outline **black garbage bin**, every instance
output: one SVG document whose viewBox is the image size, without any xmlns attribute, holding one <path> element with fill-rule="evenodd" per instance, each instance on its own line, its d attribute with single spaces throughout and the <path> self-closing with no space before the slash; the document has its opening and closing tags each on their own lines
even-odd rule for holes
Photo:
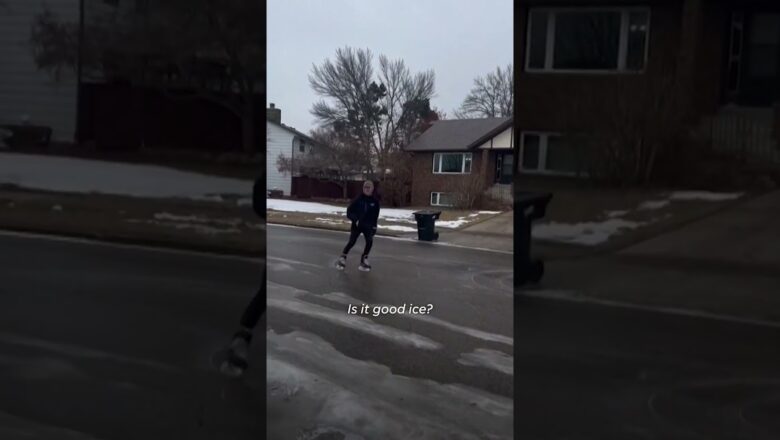
<svg viewBox="0 0 780 440">
<path fill-rule="evenodd" d="M 545 217 L 546 208 L 552 197 L 552 193 L 517 192 L 515 196 L 515 240 L 514 275 L 515 287 L 519 287 L 529 282 L 538 283 L 544 274 L 544 263 L 540 260 L 531 259 L 531 237 L 532 221 Z"/>
<path fill-rule="evenodd" d="M 256 214 L 262 218 L 266 218 L 266 200 L 264 188 L 265 186 L 265 178 L 259 178 L 255 180 L 253 187 L 252 207 Z"/>
<path fill-rule="evenodd" d="M 417 223 L 418 231 L 418 240 L 423 241 L 437 241 L 439 234 L 435 230 L 435 221 L 440 217 L 441 211 L 422 210 L 422 211 L 413 212 Z"/>
<path fill-rule="evenodd" d="M 268 191 L 268 194 L 269 198 L 278 199 L 283 198 L 284 194 L 282 190 L 278 189 L 272 189 Z"/>
</svg>

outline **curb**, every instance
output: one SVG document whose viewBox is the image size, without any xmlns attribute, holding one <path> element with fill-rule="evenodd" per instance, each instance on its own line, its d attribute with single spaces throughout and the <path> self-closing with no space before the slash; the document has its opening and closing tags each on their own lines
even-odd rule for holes
<svg viewBox="0 0 780 440">
<path fill-rule="evenodd" d="M 275 221 L 268 221 L 267 224 L 270 225 L 286 226 L 293 227 L 304 228 L 318 230 L 327 230 L 331 231 L 344 232 L 348 233 L 350 231 L 349 228 L 341 228 L 330 225 L 324 224 L 321 226 L 317 226 L 305 224 L 293 223 L 287 223 Z M 402 235 L 395 233 L 387 232 L 377 229 L 376 235 L 381 236 L 392 237 L 396 238 L 403 237 Z"/>
<path fill-rule="evenodd" d="M 49 228 L 36 228 L 0 225 L 0 231 L 33 234 L 45 236 L 92 240 L 107 243 L 186 251 L 249 258 L 265 258 L 265 252 L 218 245 L 191 243 L 185 243 L 181 241 L 123 236 L 121 235 L 56 230 Z"/>
</svg>

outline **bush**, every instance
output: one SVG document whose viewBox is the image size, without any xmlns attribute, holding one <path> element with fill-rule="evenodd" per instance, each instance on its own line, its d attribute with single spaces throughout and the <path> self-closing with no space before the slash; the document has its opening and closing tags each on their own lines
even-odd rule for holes
<svg viewBox="0 0 780 440">
<path fill-rule="evenodd" d="M 455 194 L 455 207 L 461 209 L 472 209 L 477 206 L 483 201 L 485 192 L 487 188 L 484 177 L 477 173 L 473 173 L 469 175 L 453 177 L 445 188 L 445 192 L 451 193 Z"/>
</svg>

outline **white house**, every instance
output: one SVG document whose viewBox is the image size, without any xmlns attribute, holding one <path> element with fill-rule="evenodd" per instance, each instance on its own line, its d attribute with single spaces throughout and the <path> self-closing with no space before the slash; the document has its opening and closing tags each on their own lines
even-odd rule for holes
<svg viewBox="0 0 780 440">
<path fill-rule="evenodd" d="M 272 190 L 276 189 L 282 190 L 285 196 L 291 195 L 292 183 L 292 174 L 279 172 L 277 165 L 277 161 L 280 155 L 294 160 L 296 156 L 310 151 L 315 142 L 308 136 L 292 128 L 281 123 L 281 111 L 272 102 L 267 110 L 266 162 L 267 166 L 266 175 L 267 189 Z"/>
<path fill-rule="evenodd" d="M 74 73 L 64 70 L 58 82 L 46 72 L 38 70 L 35 64 L 30 39 L 34 18 L 43 11 L 44 4 L 61 19 L 77 24 L 79 17 L 79 0 L 63 0 L 43 2 L 30 0 L 3 0 L 0 4 L 0 123 L 15 124 L 27 123 L 35 125 L 49 126 L 52 130 L 52 140 L 60 142 L 73 142 L 77 116 L 77 81 Z"/>
<path fill-rule="evenodd" d="M 54 14 L 58 20 L 78 26 L 80 18 L 80 3 L 84 2 L 85 22 L 98 20 L 105 14 L 135 8 L 137 0 L 0 0 L 0 124 L 14 125 L 27 123 L 52 128 L 52 142 L 74 143 L 78 116 L 77 107 L 78 83 L 76 73 L 69 69 L 63 69 L 58 79 L 48 72 L 39 70 L 35 63 L 31 41 L 32 27 L 37 16 L 47 10 Z"/>
</svg>

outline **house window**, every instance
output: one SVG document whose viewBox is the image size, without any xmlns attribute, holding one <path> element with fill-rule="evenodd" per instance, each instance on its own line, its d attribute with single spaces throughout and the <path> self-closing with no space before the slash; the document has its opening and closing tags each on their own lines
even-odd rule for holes
<svg viewBox="0 0 780 440">
<path fill-rule="evenodd" d="M 739 11 L 733 13 L 731 23 L 731 37 L 729 55 L 727 90 L 733 94 L 737 92 L 739 88 L 741 68 L 744 30 L 744 14 Z"/>
<path fill-rule="evenodd" d="M 471 173 L 472 159 L 472 153 L 435 153 L 433 156 L 433 174 L 467 174 Z"/>
<path fill-rule="evenodd" d="M 639 71 L 644 69 L 647 57 L 650 11 L 646 8 L 532 8 L 529 12 L 527 40 L 526 70 L 534 72 L 606 72 Z"/>
<path fill-rule="evenodd" d="M 455 194 L 451 193 L 433 192 L 431 194 L 431 203 L 430 201 L 431 206 L 438 206 L 449 207 L 454 206 L 455 198 Z"/>
<path fill-rule="evenodd" d="M 305 153 L 306 149 L 306 145 L 304 141 L 300 141 L 299 144 L 299 152 L 301 153 Z"/>
<path fill-rule="evenodd" d="M 533 173 L 576 176 L 583 175 L 579 152 L 560 135 L 552 133 L 521 133 L 520 167 L 524 172 Z"/>
</svg>

